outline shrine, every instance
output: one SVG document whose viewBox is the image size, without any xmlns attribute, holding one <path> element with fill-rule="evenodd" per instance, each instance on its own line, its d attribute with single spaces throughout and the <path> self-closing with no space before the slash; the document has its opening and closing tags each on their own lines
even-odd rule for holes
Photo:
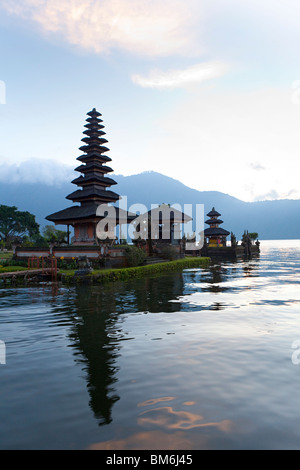
<svg viewBox="0 0 300 470">
<path fill-rule="evenodd" d="M 208 247 L 226 247 L 226 237 L 231 233 L 219 226 L 224 222 L 218 218 L 222 215 L 216 211 L 214 206 L 211 211 L 207 213 L 207 216 L 210 217 L 205 223 L 209 225 L 210 227 L 204 230 L 204 235 L 205 239 L 208 244 Z"/>
<path fill-rule="evenodd" d="M 141 215 L 135 219 L 136 230 L 135 237 L 139 244 L 140 240 L 144 240 L 147 252 L 150 256 L 154 254 L 159 254 L 168 247 L 172 246 L 173 251 L 176 252 L 178 257 L 184 256 L 185 252 L 184 225 L 192 221 L 192 217 L 186 214 L 179 209 L 167 204 L 161 204 L 160 206 L 154 207 L 146 213 Z"/>
</svg>

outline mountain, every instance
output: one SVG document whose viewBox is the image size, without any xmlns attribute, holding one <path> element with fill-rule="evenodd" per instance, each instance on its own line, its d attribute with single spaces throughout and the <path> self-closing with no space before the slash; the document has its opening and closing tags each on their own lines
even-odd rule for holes
<svg viewBox="0 0 300 470">
<path fill-rule="evenodd" d="M 221 226 L 234 233 L 239 240 L 245 229 L 251 232 L 258 232 L 260 239 L 300 239 L 300 200 L 279 200 L 255 202 L 245 202 L 229 195 L 216 191 L 199 191 L 188 187 L 176 180 L 156 172 L 147 172 L 130 176 L 114 175 L 113 177 L 118 184 L 114 189 L 120 196 L 127 196 L 128 210 L 132 204 L 144 204 L 149 211 L 151 204 L 159 204 L 163 203 L 178 204 L 184 209 L 184 204 L 204 204 L 205 215 L 214 207 L 221 213 L 221 218 L 224 222 Z M 41 183 L 21 183 L 1 182 L 0 189 L 0 204 L 17 206 L 19 210 L 27 210 L 36 215 L 36 219 L 41 226 L 49 224 L 45 219 L 47 215 L 65 208 L 71 206 L 72 202 L 65 199 L 66 195 L 74 191 L 74 185 L 68 182 L 64 184 L 48 185 Z"/>
<path fill-rule="evenodd" d="M 180 203 L 183 209 L 184 204 L 204 204 L 205 215 L 214 207 L 221 213 L 221 218 L 224 222 L 221 226 L 235 234 L 239 240 L 244 231 L 258 232 L 260 239 L 300 239 L 300 200 L 281 200 L 250 202 L 245 202 L 227 194 L 216 191 L 199 191 L 188 187 L 176 180 L 155 172 L 147 172 L 126 177 L 117 175 L 115 179 L 118 183 L 117 187 L 119 195 L 127 195 L 129 205 L 135 202 L 143 202 L 150 210 L 151 204 L 170 203 Z M 136 195 L 141 197 L 138 201 Z"/>
</svg>

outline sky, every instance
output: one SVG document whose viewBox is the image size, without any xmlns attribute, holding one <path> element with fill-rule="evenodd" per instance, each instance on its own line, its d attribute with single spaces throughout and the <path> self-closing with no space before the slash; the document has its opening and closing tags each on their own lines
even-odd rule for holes
<svg viewBox="0 0 300 470">
<path fill-rule="evenodd" d="M 155 171 L 176 179 L 188 186 L 201 191 L 221 191 L 245 201 L 273 199 L 300 199 L 300 147 L 300 5 L 298 0 L 153 0 L 0 0 L 0 181 L 42 181 L 46 184 L 64 181 L 79 163 L 76 158 L 80 155 L 86 114 L 94 107 L 101 113 L 115 174 L 129 175 L 149 171 Z"/>
</svg>

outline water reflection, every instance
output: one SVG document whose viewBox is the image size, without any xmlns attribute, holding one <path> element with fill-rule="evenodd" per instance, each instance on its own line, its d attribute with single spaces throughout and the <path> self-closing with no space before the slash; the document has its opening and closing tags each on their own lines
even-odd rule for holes
<svg viewBox="0 0 300 470">
<path fill-rule="evenodd" d="M 188 450 L 196 448 L 195 443 L 192 439 L 188 438 L 184 432 L 174 432 L 171 434 L 161 431 L 156 430 L 154 431 L 148 431 L 138 432 L 122 439 L 117 439 L 94 444 L 89 447 L 90 450 L 173 450 L 177 449 L 184 450 Z M 202 448 L 205 448 L 208 440 L 205 436 L 199 440 L 198 438 L 197 445 Z"/>
<path fill-rule="evenodd" d="M 109 449 L 172 449 L 265 448 L 272 447 L 299 448 L 300 431 L 297 422 L 300 397 L 295 391 L 300 387 L 299 368 L 291 362 L 292 342 L 299 339 L 299 313 L 300 253 L 274 249 L 273 253 L 263 250 L 259 260 L 214 263 L 207 269 L 193 269 L 175 274 L 106 285 L 81 285 L 68 288 L 62 285 L 0 290 L 0 305 L 1 338 L 7 340 L 8 366 L 1 368 L 1 385 L 2 397 L 0 408 L 3 424 L 0 437 L 3 448 L 84 448 Z"/>
<path fill-rule="evenodd" d="M 204 422 L 204 417 L 192 412 L 176 410 L 173 407 L 169 406 L 167 407 L 161 407 L 145 411 L 138 420 L 139 425 L 146 425 L 150 424 L 163 428 L 171 430 L 175 429 L 178 430 L 189 430 L 195 428 L 215 427 L 227 432 L 231 426 L 231 422 L 228 420 L 224 420 L 220 422 Z"/>
<path fill-rule="evenodd" d="M 200 447 L 208 447 L 208 437 L 206 433 L 197 434 L 186 431 L 200 429 L 203 431 L 213 429 L 215 433 L 225 434 L 230 432 L 233 427 L 233 423 L 229 420 L 223 420 L 219 422 L 211 422 L 205 421 L 204 417 L 195 412 L 184 409 L 176 411 L 175 406 L 168 406 L 151 408 L 140 413 L 138 419 L 138 426 L 144 430 L 121 439 L 107 440 L 90 446 L 90 449 L 97 450 L 110 450 L 149 449 L 153 450 L 196 449 Z M 175 400 L 175 397 L 161 397 L 150 399 L 145 402 L 138 404 L 138 407 L 150 407 L 158 403 L 171 401 Z M 180 405 L 184 408 L 188 407 L 192 408 L 197 402 L 185 402 Z"/>
<path fill-rule="evenodd" d="M 178 307 L 170 301 L 183 295 L 184 289 L 184 281 L 181 272 L 167 276 L 167 283 L 164 276 L 137 280 L 133 282 L 110 284 L 103 286 L 92 286 L 80 285 L 76 287 L 75 294 L 71 301 L 74 322 L 69 335 L 71 345 L 75 350 L 76 361 L 82 363 L 86 374 L 87 386 L 90 396 L 90 406 L 100 426 L 109 424 L 112 420 L 112 407 L 120 398 L 116 392 L 117 373 L 119 369 L 118 362 L 123 341 L 130 339 L 121 327 L 125 317 L 121 314 L 136 312 L 159 312 L 164 311 L 169 312 L 178 311 Z"/>
<path fill-rule="evenodd" d="M 123 323 L 129 314 L 136 313 L 142 314 L 166 312 L 191 311 L 191 301 L 195 299 L 195 294 L 199 296 L 203 308 L 218 311 L 226 308 L 226 302 L 216 299 L 216 295 L 232 292 L 239 287 L 234 286 L 234 279 L 240 279 L 242 269 L 246 277 L 257 269 L 256 265 L 251 266 L 240 263 L 224 263 L 214 263 L 206 270 L 189 270 L 183 273 L 175 273 L 167 275 L 135 280 L 124 283 L 113 283 L 102 286 L 77 285 L 68 305 L 66 305 L 67 310 L 73 312 L 73 321 L 69 338 L 75 351 L 76 362 L 81 364 L 85 372 L 90 400 L 89 404 L 99 425 L 109 425 L 112 421 L 112 410 L 114 405 L 120 398 L 117 392 L 117 387 L 119 367 L 119 358 L 122 353 L 123 342 L 135 338 L 130 338 L 123 327 Z M 164 421 L 176 417 L 177 420 L 173 427 L 179 430 L 185 421 L 185 427 L 219 426 L 220 423 L 210 423 L 204 425 L 201 421 L 202 417 L 196 414 L 189 414 L 185 411 L 176 411 L 171 407 L 162 407 L 156 409 Z M 139 418 L 139 425 L 158 419 L 153 417 L 154 409 L 145 416 Z M 203 304 L 208 294 L 208 305 Z M 161 335 L 150 339 L 162 339 Z M 199 303 L 196 301 L 196 308 L 199 309 Z M 165 401 L 173 397 L 165 397 Z"/>
<path fill-rule="evenodd" d="M 118 318 L 114 312 L 116 303 L 115 295 L 109 290 L 95 289 L 92 287 L 82 286 L 78 286 L 75 293 L 74 304 L 76 322 L 73 326 L 69 335 L 72 343 L 72 347 L 76 350 L 75 354 L 78 361 L 84 364 L 83 368 L 86 374 L 88 391 L 90 396 L 90 405 L 99 424 L 99 425 L 111 423 L 111 410 L 115 402 L 119 400 L 119 396 L 116 393 L 114 385 L 117 381 L 116 377 L 116 373 L 118 369 L 117 360 L 121 346 L 121 340 L 125 337 L 121 329 L 117 326 Z"/>
<path fill-rule="evenodd" d="M 113 283 L 102 286 L 76 286 L 72 303 L 74 322 L 69 337 L 75 350 L 76 361 L 82 363 L 86 374 L 87 386 L 90 397 L 90 406 L 99 425 L 106 425 L 112 422 L 112 408 L 119 399 L 117 388 L 119 365 L 118 359 L 121 354 L 123 341 L 130 340 L 123 326 L 127 314 L 137 313 L 174 312 L 188 309 L 183 299 L 194 299 L 193 293 L 198 293 L 203 302 L 207 294 L 212 295 L 208 304 L 202 308 L 218 311 L 226 307 L 225 303 L 215 298 L 216 294 L 227 293 L 235 289 L 232 281 L 236 278 L 240 278 L 242 268 L 246 276 L 255 271 L 256 265 L 227 262 L 223 263 L 214 263 L 206 270 L 189 270 L 183 273 L 176 273 L 168 275 L 135 280 L 124 283 Z M 173 416 L 178 418 L 184 416 L 191 423 L 196 422 L 198 426 L 203 426 L 200 415 L 190 415 L 180 411 L 176 412 L 172 407 L 159 408 L 164 418 Z M 145 422 L 150 419 L 149 414 L 140 419 L 139 423 Z M 176 427 L 180 430 L 181 425 L 177 423 Z M 188 310 L 192 309 L 189 303 Z M 151 339 L 163 339 L 155 337 Z"/>
</svg>

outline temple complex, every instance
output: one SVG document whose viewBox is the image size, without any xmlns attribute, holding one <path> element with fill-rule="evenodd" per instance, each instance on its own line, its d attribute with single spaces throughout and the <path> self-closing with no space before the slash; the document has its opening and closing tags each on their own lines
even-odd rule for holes
<svg viewBox="0 0 300 470">
<path fill-rule="evenodd" d="M 211 218 L 204 222 L 210 226 L 210 227 L 204 230 L 204 236 L 208 247 L 226 247 L 226 237 L 231 233 L 219 226 L 224 222 L 218 218 L 222 215 L 216 211 L 214 206 L 211 211 L 207 213 L 207 216 Z"/>
<path fill-rule="evenodd" d="M 254 246 L 246 235 L 239 246 L 234 235 L 231 231 L 231 246 L 227 246 L 226 239 L 230 232 L 220 227 L 223 222 L 214 207 L 206 215 L 210 218 L 204 222 L 210 226 L 199 234 L 203 240 L 203 246 L 185 235 L 184 225 L 192 222 L 192 218 L 170 204 L 162 204 L 142 214 L 135 214 L 121 208 L 118 202 L 123 198 L 112 189 L 118 183 L 107 174 L 114 172 L 110 166 L 111 158 L 107 155 L 108 151 L 102 116 L 94 107 L 87 115 L 82 146 L 78 149 L 83 153 L 76 159 L 81 163 L 74 170 L 80 174 L 72 182 L 77 188 L 65 198 L 73 202 L 71 206 L 47 216 L 46 219 L 57 225 L 67 225 L 68 242 L 61 244 L 49 243 L 49 247 L 16 247 L 14 255 L 22 259 L 53 258 L 80 260 L 84 258 L 112 267 L 126 266 L 127 241 L 130 235 L 128 231 L 123 241 L 122 226 L 130 224 L 134 231 L 131 242 L 146 252 L 146 262 L 158 262 L 162 259 L 174 259 L 186 256 L 207 256 L 212 258 L 235 258 L 239 256 L 250 256 L 255 253 L 259 253 L 259 241 Z M 70 226 L 74 231 L 74 235 L 70 241 Z M 117 240 L 118 228 L 119 226 L 119 244 Z"/>
<path fill-rule="evenodd" d="M 65 198 L 77 204 L 47 216 L 46 219 L 58 225 L 67 225 L 68 231 L 71 225 L 74 229 L 74 236 L 72 240 L 72 245 L 97 245 L 97 239 L 96 228 L 99 221 L 105 217 L 97 214 L 98 207 L 102 204 L 116 203 L 121 197 L 109 188 L 117 184 L 114 180 L 106 175 L 114 170 L 106 164 L 112 161 L 106 154 L 109 150 L 105 145 L 108 141 L 104 137 L 105 133 L 101 114 L 94 109 L 87 113 L 88 117 L 86 120 L 84 136 L 81 140 L 85 143 L 78 149 L 85 153 L 76 159 L 82 163 L 74 170 L 82 174 L 71 182 L 80 188 L 70 194 Z M 128 213 L 116 207 L 116 225 L 120 220 L 124 223 L 129 223 L 137 216 Z"/>
</svg>

